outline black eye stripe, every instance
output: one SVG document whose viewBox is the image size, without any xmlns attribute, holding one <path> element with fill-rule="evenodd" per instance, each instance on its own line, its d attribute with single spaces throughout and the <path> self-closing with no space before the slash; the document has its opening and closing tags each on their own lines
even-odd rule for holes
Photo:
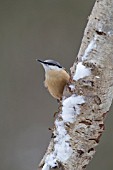
<svg viewBox="0 0 113 170">
<path fill-rule="evenodd" d="M 61 66 L 53 63 L 46 62 L 44 63 L 52 66 L 56 66 L 60 68 L 63 68 Z"/>
</svg>

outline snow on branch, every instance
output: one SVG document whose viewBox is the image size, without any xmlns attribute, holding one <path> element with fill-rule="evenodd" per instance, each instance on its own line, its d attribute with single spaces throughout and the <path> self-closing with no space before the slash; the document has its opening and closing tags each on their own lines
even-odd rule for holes
<svg viewBox="0 0 113 170">
<path fill-rule="evenodd" d="M 70 97 L 63 100 L 62 103 L 62 114 L 60 113 L 59 117 L 56 119 L 55 124 L 56 130 L 55 128 L 54 135 L 54 148 L 53 152 L 48 155 L 45 160 L 45 164 L 42 169 L 43 170 L 48 170 L 49 168 L 53 168 L 57 166 L 58 166 L 58 162 L 60 162 L 60 161 L 64 163 L 67 161 L 72 154 L 73 151 L 69 143 L 70 143 L 70 138 L 71 138 L 66 129 L 65 126 L 66 123 L 73 123 L 76 119 L 77 115 L 81 114 L 80 113 L 80 106 L 78 105 L 85 103 L 84 97 L 82 96 L 76 96 L 75 94 Z"/>
<path fill-rule="evenodd" d="M 74 80 L 76 81 L 87 76 L 91 75 L 91 71 L 90 68 L 86 68 L 83 64 L 82 62 L 79 62 L 76 67 L 76 71 L 74 76 L 73 79 Z"/>
</svg>

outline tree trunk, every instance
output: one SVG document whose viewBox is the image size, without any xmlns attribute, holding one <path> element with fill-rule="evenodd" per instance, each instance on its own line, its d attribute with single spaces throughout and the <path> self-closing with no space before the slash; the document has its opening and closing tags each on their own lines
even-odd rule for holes
<svg viewBox="0 0 113 170">
<path fill-rule="evenodd" d="M 95 4 L 89 19 L 87 26 L 85 30 L 84 35 L 80 49 L 77 57 L 78 61 L 75 63 L 71 69 L 71 79 L 69 84 L 65 88 L 62 103 L 58 116 L 55 121 L 51 140 L 48 148 L 39 166 L 42 167 L 42 170 L 48 170 L 56 167 L 62 170 L 81 170 L 86 168 L 86 166 L 92 158 L 95 152 L 95 146 L 97 146 L 100 138 L 104 129 L 104 121 L 105 117 L 108 112 L 112 102 L 113 94 L 113 0 L 97 0 Z"/>
</svg>

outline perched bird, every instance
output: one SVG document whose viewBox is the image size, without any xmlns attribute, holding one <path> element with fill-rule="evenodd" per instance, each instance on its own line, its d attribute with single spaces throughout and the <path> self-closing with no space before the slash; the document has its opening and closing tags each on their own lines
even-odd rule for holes
<svg viewBox="0 0 113 170">
<path fill-rule="evenodd" d="M 62 98 L 63 92 L 65 86 L 69 81 L 70 77 L 69 75 L 61 65 L 57 62 L 53 60 L 44 60 L 46 61 L 38 60 L 37 58 L 37 62 L 38 61 L 42 64 L 45 71 L 45 88 L 46 86 L 48 90 L 53 97 L 59 100 L 63 99 Z"/>
</svg>

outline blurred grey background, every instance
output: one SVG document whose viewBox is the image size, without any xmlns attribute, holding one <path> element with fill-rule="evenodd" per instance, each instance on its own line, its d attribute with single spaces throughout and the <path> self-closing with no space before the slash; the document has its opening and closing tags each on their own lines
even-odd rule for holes
<svg viewBox="0 0 113 170">
<path fill-rule="evenodd" d="M 86 25 L 88 16 L 94 4 L 94 0 L 21 0 L 0 0 L 0 170 L 36 170 L 49 142 L 52 133 L 47 128 L 52 127 L 54 119 L 53 118 L 53 114 L 57 109 L 57 102 L 49 94 L 43 86 L 44 76 L 44 72 L 41 66 L 35 60 L 36 58 L 45 59 L 54 59 L 60 62 L 68 70 L 72 65 L 78 52 L 84 29 Z M 97 151 L 95 156 L 86 170 L 109 170 L 113 169 L 113 118 L 112 109 L 106 120 L 106 129 L 101 139 L 100 145 L 96 149 Z"/>
</svg>

